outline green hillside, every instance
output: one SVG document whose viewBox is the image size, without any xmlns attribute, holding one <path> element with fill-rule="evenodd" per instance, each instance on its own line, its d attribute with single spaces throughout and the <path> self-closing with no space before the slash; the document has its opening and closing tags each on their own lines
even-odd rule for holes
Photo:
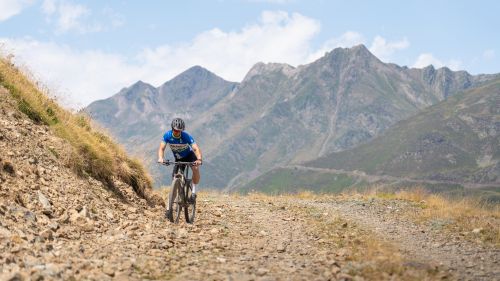
<svg viewBox="0 0 500 281">
<path fill-rule="evenodd" d="M 367 143 L 350 150 L 328 155 L 307 163 L 306 166 L 323 168 L 364 171 L 369 174 L 447 181 L 491 184 L 500 186 L 500 175 L 499 171 L 500 149 L 499 139 L 500 127 L 500 80 L 496 80 L 482 87 L 456 95 L 441 103 L 427 109 L 416 116 L 401 122 L 397 124 L 383 135 Z"/>
<path fill-rule="evenodd" d="M 245 192 L 255 190 L 271 193 L 286 193 L 309 189 L 319 192 L 338 192 L 347 189 L 361 189 L 371 186 L 383 186 L 387 189 L 397 189 L 401 187 L 423 187 L 433 192 L 462 196 L 467 195 L 480 195 L 494 201 L 500 201 L 500 170 L 499 166 L 500 146 L 499 140 L 500 126 L 500 78 L 478 88 L 460 93 L 423 111 L 415 116 L 400 122 L 375 139 L 352 149 L 327 155 L 306 163 L 301 166 L 275 169 L 255 179 L 240 189 Z"/>
<path fill-rule="evenodd" d="M 324 172 L 314 172 L 291 168 L 279 168 L 270 171 L 247 184 L 240 191 L 244 193 L 254 191 L 260 191 L 270 194 L 293 193 L 308 190 L 310 190 L 321 193 L 338 193 L 348 188 L 362 188 L 368 185 L 367 181 L 345 174 L 335 174 Z"/>
</svg>

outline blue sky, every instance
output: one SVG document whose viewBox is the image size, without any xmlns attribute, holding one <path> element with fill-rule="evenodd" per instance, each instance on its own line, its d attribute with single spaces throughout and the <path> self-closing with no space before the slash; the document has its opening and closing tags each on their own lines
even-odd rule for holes
<svg viewBox="0 0 500 281">
<path fill-rule="evenodd" d="M 437 67 L 447 66 L 455 70 L 465 70 L 473 74 L 500 72 L 500 5 L 498 1 L 367 1 L 287 0 L 224 0 L 144 1 L 0 0 L 0 47 L 4 54 L 13 54 L 16 63 L 27 68 L 67 105 L 75 108 L 87 105 L 91 101 L 108 97 L 139 80 L 158 86 L 193 65 L 200 65 L 231 81 L 241 81 L 248 70 L 258 61 L 288 63 L 294 66 L 310 63 L 336 47 L 348 47 L 362 43 L 383 61 L 419 68 L 431 64 Z"/>
</svg>

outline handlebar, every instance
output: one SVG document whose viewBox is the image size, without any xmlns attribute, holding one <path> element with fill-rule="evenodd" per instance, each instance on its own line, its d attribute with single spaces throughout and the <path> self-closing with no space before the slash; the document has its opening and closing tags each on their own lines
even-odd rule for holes
<svg viewBox="0 0 500 281">
<path fill-rule="evenodd" d="M 195 165 L 195 162 L 185 162 L 177 161 L 177 162 L 169 160 L 165 160 L 167 161 L 161 162 L 159 164 L 167 166 L 172 165 L 181 164 L 179 165 L 196 166 L 198 165 Z M 201 165 L 202 165 L 202 163 L 198 164 Z"/>
</svg>

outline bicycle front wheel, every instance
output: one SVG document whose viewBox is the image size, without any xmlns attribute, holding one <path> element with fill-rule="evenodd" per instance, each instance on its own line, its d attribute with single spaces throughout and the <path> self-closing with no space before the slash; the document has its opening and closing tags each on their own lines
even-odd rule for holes
<svg viewBox="0 0 500 281">
<path fill-rule="evenodd" d="M 185 219 L 187 223 L 191 223 L 190 224 L 194 223 L 195 218 L 196 206 L 196 201 L 186 200 L 188 201 L 184 208 Z M 185 190 L 186 198 L 187 198 L 191 199 L 192 193 L 192 184 L 191 180 L 187 180 L 189 181 L 186 181 Z"/>
<path fill-rule="evenodd" d="M 173 180 L 172 185 L 172 189 L 169 195 L 169 200 L 168 205 L 167 216 L 168 220 L 174 223 L 178 223 L 182 207 L 182 194 L 183 196 L 182 184 L 181 179 L 177 178 Z"/>
</svg>

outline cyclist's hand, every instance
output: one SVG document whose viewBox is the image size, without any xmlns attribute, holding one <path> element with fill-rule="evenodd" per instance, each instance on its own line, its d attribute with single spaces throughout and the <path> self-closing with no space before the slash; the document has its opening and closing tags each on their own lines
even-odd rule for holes
<svg viewBox="0 0 500 281">
<path fill-rule="evenodd" d="M 160 163 L 164 163 L 164 159 L 163 158 L 159 158 L 157 162 Z"/>
<path fill-rule="evenodd" d="M 195 167 L 196 166 L 198 166 L 202 165 L 202 161 L 198 159 L 194 162 Z"/>
</svg>

